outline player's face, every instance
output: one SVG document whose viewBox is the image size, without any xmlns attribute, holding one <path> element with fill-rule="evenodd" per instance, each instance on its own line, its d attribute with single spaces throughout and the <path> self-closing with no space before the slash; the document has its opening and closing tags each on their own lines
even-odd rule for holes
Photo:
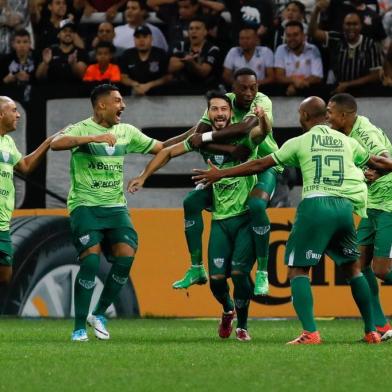
<svg viewBox="0 0 392 392">
<path fill-rule="evenodd" d="M 209 119 L 212 123 L 214 128 L 217 130 L 224 128 L 229 125 L 231 117 L 231 109 L 229 104 L 224 99 L 218 98 L 212 98 L 210 102 L 210 106 L 208 112 Z"/>
<path fill-rule="evenodd" d="M 358 15 L 354 14 L 349 14 L 344 18 L 343 27 L 343 31 L 346 37 L 347 41 L 352 42 L 356 42 L 359 38 L 360 33 L 362 28 L 361 21 Z"/>
<path fill-rule="evenodd" d="M 256 32 L 252 29 L 245 29 L 247 30 L 242 30 L 239 35 L 239 44 L 242 49 L 246 51 L 249 50 L 253 50 L 257 45 L 258 41 Z"/>
<path fill-rule="evenodd" d="M 23 56 L 28 54 L 31 48 L 31 42 L 29 36 L 18 36 L 14 38 L 13 43 L 13 47 L 18 56 Z"/>
<path fill-rule="evenodd" d="M 67 45 L 69 45 L 73 43 L 74 36 L 74 32 L 72 28 L 68 27 L 66 27 L 59 32 L 58 36 L 60 43 Z"/>
<path fill-rule="evenodd" d="M 340 130 L 344 127 L 345 123 L 345 118 L 344 113 L 340 110 L 339 109 L 335 102 L 328 102 L 327 109 L 327 113 L 326 117 L 327 121 L 331 128 L 335 129 L 336 130 Z"/>
<path fill-rule="evenodd" d="M 17 126 L 17 123 L 20 117 L 20 113 L 17 110 L 16 105 L 14 101 L 10 100 L 9 102 L 4 103 L 0 109 L 0 130 L 8 132 L 15 131 Z"/>
<path fill-rule="evenodd" d="M 139 22 L 143 20 L 144 12 L 141 8 L 139 3 L 134 1 L 129 1 L 127 4 L 126 12 L 125 13 L 126 21 L 129 23 L 135 23 Z"/>
<path fill-rule="evenodd" d="M 296 4 L 292 3 L 293 4 L 289 4 L 284 10 L 282 14 L 284 20 L 291 21 L 302 21 L 303 17 L 301 12 L 299 8 L 298 8 Z"/>
<path fill-rule="evenodd" d="M 193 18 L 196 14 L 197 10 L 197 4 L 193 6 L 190 0 L 181 0 L 179 1 L 178 2 L 178 10 L 179 18 L 182 20 L 189 20 Z"/>
<path fill-rule="evenodd" d="M 99 103 L 103 118 L 109 126 L 112 126 L 120 123 L 122 113 L 125 107 L 125 104 L 121 95 L 118 91 L 111 91 L 109 95 L 102 96 Z"/>
<path fill-rule="evenodd" d="M 146 35 L 138 35 L 134 37 L 134 40 L 136 49 L 140 51 L 141 52 L 145 52 L 150 50 L 152 46 L 152 35 L 150 34 Z"/>
<path fill-rule="evenodd" d="M 285 29 L 285 36 L 287 45 L 290 49 L 295 50 L 299 49 L 303 44 L 305 41 L 305 37 L 304 33 L 299 27 L 295 26 L 290 26 Z"/>
<path fill-rule="evenodd" d="M 100 41 L 112 42 L 114 38 L 114 29 L 112 24 L 110 23 L 105 22 L 100 24 L 98 30 L 97 35 Z"/>
<path fill-rule="evenodd" d="M 198 21 L 194 21 L 190 23 L 188 31 L 189 35 L 189 39 L 192 45 L 193 44 L 198 44 L 204 41 L 207 35 L 207 30 L 204 24 L 204 23 Z"/>
<path fill-rule="evenodd" d="M 98 64 L 106 65 L 110 63 L 112 58 L 111 52 L 109 48 L 98 48 L 96 52 L 96 59 Z"/>
<path fill-rule="evenodd" d="M 48 6 L 48 8 L 52 14 L 63 17 L 66 15 L 67 9 L 66 1 L 64 0 L 53 0 Z"/>
<path fill-rule="evenodd" d="M 249 109 L 258 91 L 258 87 L 257 80 L 254 75 L 241 75 L 236 78 L 233 84 L 233 91 L 236 96 L 236 106 L 237 106 L 243 109 Z"/>
</svg>

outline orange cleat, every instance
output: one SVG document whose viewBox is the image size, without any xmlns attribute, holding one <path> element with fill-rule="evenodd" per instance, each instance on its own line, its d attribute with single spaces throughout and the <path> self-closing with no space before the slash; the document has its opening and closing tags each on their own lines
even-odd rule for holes
<svg viewBox="0 0 392 392">
<path fill-rule="evenodd" d="M 386 341 L 392 338 L 392 328 L 389 322 L 388 322 L 383 326 L 376 326 L 376 329 L 378 333 L 379 333 L 381 337 L 381 341 Z"/>
<path fill-rule="evenodd" d="M 302 344 L 321 344 L 322 341 L 320 335 L 319 331 L 311 332 L 307 331 L 303 331 L 301 335 L 297 338 L 293 340 L 286 343 L 287 344 L 291 345 Z"/>
<path fill-rule="evenodd" d="M 364 342 L 370 344 L 376 344 L 381 343 L 381 339 L 379 333 L 375 331 L 371 331 L 371 332 L 366 333 L 363 339 Z"/>
</svg>

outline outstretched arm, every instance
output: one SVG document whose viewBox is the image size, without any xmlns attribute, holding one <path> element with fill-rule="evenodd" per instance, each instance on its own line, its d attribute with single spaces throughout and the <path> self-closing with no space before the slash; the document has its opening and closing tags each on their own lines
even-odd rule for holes
<svg viewBox="0 0 392 392">
<path fill-rule="evenodd" d="M 107 133 L 99 135 L 77 136 L 65 135 L 61 134 L 57 136 L 52 140 L 50 144 L 50 148 L 55 151 L 64 150 L 68 150 L 81 145 L 87 144 L 92 142 L 99 143 L 108 143 L 111 147 L 116 143 L 116 137 L 112 134 Z"/>
<path fill-rule="evenodd" d="M 164 166 L 169 162 L 171 158 L 185 154 L 187 151 L 183 143 L 178 143 L 178 144 L 165 148 L 160 151 L 156 155 L 147 165 L 144 169 L 139 175 L 139 176 L 130 180 L 127 187 L 128 192 L 133 193 L 137 191 L 143 186 L 146 179 L 159 169 Z"/>
<path fill-rule="evenodd" d="M 210 162 L 208 164 L 212 167 L 208 170 L 194 169 L 194 172 L 198 174 L 192 177 L 192 179 L 197 181 L 197 183 L 201 183 L 207 185 L 209 185 L 223 178 L 230 177 L 249 176 L 257 173 L 262 172 L 273 166 L 277 165 L 277 164 L 270 155 L 260 159 L 249 161 L 240 165 L 225 169 L 219 169 Z"/>
</svg>

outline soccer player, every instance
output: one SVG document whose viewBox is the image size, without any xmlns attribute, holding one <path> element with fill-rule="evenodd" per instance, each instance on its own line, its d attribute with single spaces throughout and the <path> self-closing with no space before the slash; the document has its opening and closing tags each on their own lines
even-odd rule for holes
<svg viewBox="0 0 392 392">
<path fill-rule="evenodd" d="M 24 174 L 28 174 L 35 170 L 44 157 L 49 148 L 53 136 L 47 139 L 34 151 L 25 157 L 22 157 L 9 133 L 15 131 L 20 115 L 14 101 L 8 97 L 4 96 L 0 96 L 0 166 L 1 174 L 0 197 L 0 300 L 4 299 L 4 290 L 6 290 L 12 278 L 12 271 L 13 255 L 11 239 L 9 230 L 12 213 L 14 209 L 15 191 L 13 180 L 13 171 L 16 170 Z M 4 304 L 0 302 L 0 310 Z"/>
<path fill-rule="evenodd" d="M 368 201 L 367 218 L 362 218 L 357 231 L 362 271 L 368 282 L 370 288 L 374 315 L 377 331 L 382 335 L 381 340 L 387 340 L 392 338 L 392 328 L 385 316 L 380 303 L 379 294 L 379 288 L 376 277 L 388 283 L 392 283 L 392 174 L 380 175 L 375 171 L 370 169 L 366 174 L 373 179 L 368 182 Z M 357 105 L 354 97 L 349 94 L 341 93 L 333 96 L 327 106 L 327 119 L 331 127 L 340 131 L 356 140 L 371 154 L 390 157 L 392 153 L 392 146 L 388 138 L 383 131 L 371 123 L 368 118 L 357 114 Z"/>
<path fill-rule="evenodd" d="M 87 341 L 86 321 L 100 261 L 100 255 L 103 250 L 112 266 L 97 305 L 92 314 L 88 318 L 88 324 L 94 328 L 95 336 L 100 339 L 109 340 L 110 336 L 106 326 L 105 311 L 116 299 L 122 287 L 126 284 L 137 248 L 137 236 L 130 219 L 123 191 L 123 166 L 124 156 L 129 153 L 155 154 L 163 148 L 161 142 L 149 138 L 132 125 L 119 123 L 125 105 L 117 87 L 103 83 L 91 92 L 91 100 L 94 112 L 93 117 L 79 122 L 66 129 L 63 134 L 55 138 L 50 145 L 53 150 L 71 150 L 71 187 L 68 198 L 68 208 L 70 215 L 73 240 L 79 256 L 80 268 L 76 278 L 74 295 L 75 307 L 75 324 L 71 339 L 75 341 Z"/>
<path fill-rule="evenodd" d="M 371 302 L 369 285 L 362 273 L 358 258 L 356 234 L 352 213 L 355 212 L 361 216 L 366 216 L 367 189 L 362 171 L 355 166 L 367 165 L 382 170 L 392 170 L 392 160 L 382 157 L 371 156 L 357 141 L 325 125 L 326 105 L 320 97 L 311 97 L 304 100 L 299 107 L 300 123 L 306 132 L 301 136 L 288 140 L 278 151 L 264 158 L 247 162 L 237 167 L 220 170 L 212 165 L 211 170 L 195 170 L 200 174 L 193 178 L 208 185 L 227 177 L 251 175 L 265 170 L 278 164 L 300 167 L 303 177 L 303 199 L 298 208 L 295 222 L 287 243 L 285 256 L 291 287 L 294 308 L 303 326 L 303 333 L 288 344 L 321 344 L 321 338 L 314 319 L 313 310 L 313 301 L 309 276 L 310 268 L 318 263 L 324 253 L 328 254 L 343 270 L 350 285 L 353 297 L 365 322 L 365 341 L 369 343 L 380 343 L 380 337 L 376 331 Z"/>
<path fill-rule="evenodd" d="M 241 341 L 247 341 L 251 339 L 247 331 L 247 321 L 249 302 L 251 295 L 251 289 L 249 275 L 255 260 L 254 249 L 250 225 L 249 208 L 247 204 L 248 195 L 256 181 L 255 175 L 246 178 L 236 179 L 226 179 L 214 185 L 212 191 L 212 220 L 208 254 L 208 266 L 211 291 L 223 308 L 223 313 L 219 328 L 219 337 L 228 338 L 232 331 L 233 318 L 236 310 L 238 323 L 236 330 L 236 338 Z M 139 176 L 128 183 L 128 191 L 133 193 L 143 186 L 145 180 L 157 170 L 163 166 L 172 158 L 194 150 L 188 140 L 164 149 L 150 162 Z M 208 98 L 208 106 L 207 115 L 213 130 L 218 133 L 229 124 L 232 114 L 230 97 L 221 93 L 212 93 Z M 209 158 L 221 167 L 230 167 L 240 162 L 232 159 L 231 155 L 214 155 L 200 151 L 205 159 Z M 253 146 L 258 144 L 261 137 L 261 125 L 253 128 L 249 135 L 244 136 L 240 142 L 247 145 L 254 151 L 253 157 L 257 156 Z M 234 286 L 234 305 L 230 297 L 227 281 L 228 275 L 232 278 Z"/>
<path fill-rule="evenodd" d="M 254 111 L 255 107 L 261 107 L 263 111 L 263 118 L 264 126 L 271 129 L 273 120 L 271 99 L 258 91 L 257 76 L 255 72 L 248 68 L 241 68 L 234 73 L 233 92 L 227 94 L 232 104 L 232 124 L 218 132 L 212 130 L 210 121 L 206 112 L 203 116 L 190 140 L 190 144 L 197 148 L 201 147 L 205 148 L 212 142 L 216 148 L 218 143 L 225 143 L 243 138 L 259 123 Z M 268 295 L 268 276 L 267 272 L 269 237 L 270 233 L 270 223 L 266 210 L 269 201 L 274 191 L 276 184 L 277 175 L 283 168 L 276 167 L 259 174 L 257 183 L 250 193 L 248 201 L 248 205 L 252 222 L 252 233 L 255 245 L 257 262 L 257 270 L 254 291 L 254 295 Z M 204 284 L 207 280 L 202 261 L 202 235 L 203 229 L 202 210 L 208 208 L 211 204 L 211 194 L 210 189 L 196 189 L 188 194 L 184 201 L 185 229 L 186 238 L 191 258 L 191 266 L 187 271 L 184 277 L 173 284 L 173 288 L 187 288 L 193 284 Z M 266 138 L 259 146 L 255 146 L 258 150 L 258 156 L 263 157 L 277 150 L 278 147 L 270 131 Z M 174 141 L 180 141 L 176 137 Z"/>
</svg>

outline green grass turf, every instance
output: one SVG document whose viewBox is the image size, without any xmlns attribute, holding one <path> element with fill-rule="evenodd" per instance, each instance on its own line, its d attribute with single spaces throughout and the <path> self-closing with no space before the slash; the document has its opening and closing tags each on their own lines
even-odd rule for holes
<svg viewBox="0 0 392 392">
<path fill-rule="evenodd" d="M 247 343 L 239 342 L 232 338 L 223 341 L 216 335 L 217 320 L 142 319 L 138 320 L 114 320 L 109 322 L 112 339 L 106 342 L 96 340 L 90 330 L 90 342 L 76 343 L 70 341 L 72 320 L 40 320 L 0 319 L 0 391 L 159 391 L 340 391 L 384 391 L 389 389 L 392 343 L 369 345 L 357 342 L 362 336 L 362 322 L 355 320 L 318 321 L 318 325 L 325 343 L 319 346 L 285 346 L 286 341 L 295 337 L 301 329 L 298 321 L 276 321 L 250 320 L 249 327 L 253 340 Z"/>
</svg>

